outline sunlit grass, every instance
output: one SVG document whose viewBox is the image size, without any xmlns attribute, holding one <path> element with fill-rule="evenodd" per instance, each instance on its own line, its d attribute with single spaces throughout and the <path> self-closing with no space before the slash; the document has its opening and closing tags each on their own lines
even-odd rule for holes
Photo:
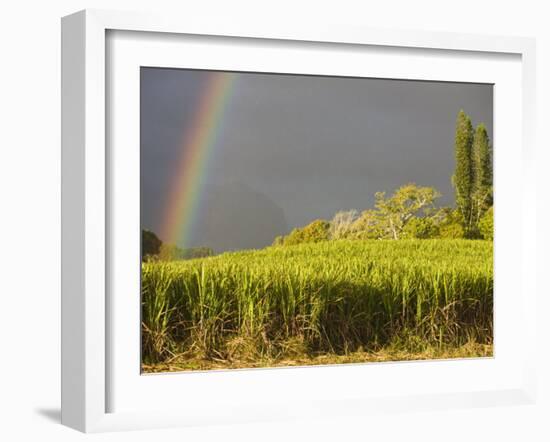
<svg viewBox="0 0 550 442">
<path fill-rule="evenodd" d="M 144 370 L 149 371 L 184 369 L 228 368 L 283 365 L 302 365 L 379 360 L 399 360 L 424 358 L 484 356 L 492 352 L 493 265 L 492 242 L 460 240 L 420 240 L 374 241 L 336 241 L 222 254 L 214 257 L 165 263 L 144 263 L 142 274 L 142 335 Z"/>
</svg>

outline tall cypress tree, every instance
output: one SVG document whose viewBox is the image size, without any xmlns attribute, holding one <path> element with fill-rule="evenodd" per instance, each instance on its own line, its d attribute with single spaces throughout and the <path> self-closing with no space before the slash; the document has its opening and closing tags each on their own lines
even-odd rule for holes
<svg viewBox="0 0 550 442">
<path fill-rule="evenodd" d="M 458 114 L 456 122 L 455 143 L 455 154 L 456 166 L 452 181 L 455 189 L 455 198 L 457 207 L 462 216 L 466 234 L 470 236 L 472 232 L 473 221 L 472 194 L 474 190 L 474 184 L 473 180 L 474 176 L 474 165 L 472 151 L 474 134 L 472 124 L 468 115 L 462 109 Z"/>
<path fill-rule="evenodd" d="M 492 204 L 492 154 L 488 134 L 484 124 L 479 124 L 476 128 L 473 141 L 473 190 L 472 194 L 473 206 L 473 215 L 475 226 L 477 224 L 484 213 Z"/>
</svg>

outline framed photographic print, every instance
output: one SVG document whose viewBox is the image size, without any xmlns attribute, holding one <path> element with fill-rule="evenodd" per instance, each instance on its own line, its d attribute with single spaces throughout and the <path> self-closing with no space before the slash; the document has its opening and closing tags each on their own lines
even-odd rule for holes
<svg viewBox="0 0 550 442">
<path fill-rule="evenodd" d="M 142 372 L 338 364 L 337 363 L 493 356 L 493 282 L 492 135 L 493 85 L 389 79 L 140 67 L 140 214 L 141 220 Z M 463 108 L 477 117 L 474 123 Z"/>
<path fill-rule="evenodd" d="M 208 424 L 417 409 L 532 402 L 536 386 L 532 350 L 536 296 L 534 281 L 535 232 L 527 227 L 536 217 L 532 186 L 534 87 L 534 43 L 528 39 L 342 28 L 289 28 L 243 27 L 103 11 L 85 11 L 63 18 L 63 134 L 62 421 L 82 431 Z"/>
</svg>

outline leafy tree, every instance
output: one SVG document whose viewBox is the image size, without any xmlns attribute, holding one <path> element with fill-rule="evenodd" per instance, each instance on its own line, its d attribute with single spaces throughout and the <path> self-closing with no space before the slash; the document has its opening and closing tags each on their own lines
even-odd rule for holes
<svg viewBox="0 0 550 442">
<path fill-rule="evenodd" d="M 212 248 L 206 247 L 193 247 L 195 248 L 177 249 L 179 253 L 178 259 L 193 259 L 206 257 L 213 256 L 214 252 Z"/>
<path fill-rule="evenodd" d="M 355 223 L 357 221 L 358 215 L 357 210 L 351 210 L 349 211 L 341 211 L 337 212 L 333 218 L 330 223 L 329 232 L 329 238 L 334 240 L 341 239 L 350 238 L 353 232 Z"/>
<path fill-rule="evenodd" d="M 330 224 L 328 221 L 319 219 L 312 222 L 303 228 L 304 233 L 304 237 L 307 242 L 318 242 L 328 240 L 329 236 L 329 232 Z"/>
<path fill-rule="evenodd" d="M 492 205 L 492 194 L 493 190 L 492 183 L 492 154 L 489 139 L 486 128 L 484 124 L 479 124 L 476 129 L 473 141 L 473 178 L 472 201 L 472 215 L 473 219 L 472 224 L 477 225 L 485 211 Z"/>
<path fill-rule="evenodd" d="M 449 207 L 444 207 L 437 210 L 437 212 L 433 215 L 433 219 L 438 228 L 438 238 L 451 239 L 465 238 L 465 233 L 462 215 L 458 209 L 453 209 Z"/>
<path fill-rule="evenodd" d="M 380 239 L 386 237 L 386 224 L 384 218 L 377 209 L 369 209 L 364 211 L 363 211 L 359 218 L 353 223 L 351 230 L 352 233 L 351 238 L 356 239 Z"/>
<path fill-rule="evenodd" d="M 473 163 L 472 150 L 474 137 L 472 124 L 469 116 L 462 110 L 458 114 L 456 122 L 455 143 L 455 155 L 456 165 L 455 172 L 452 178 L 452 182 L 455 189 L 455 193 L 456 205 L 462 216 L 462 220 L 467 234 L 471 233 L 473 225 L 472 194 L 474 189 L 473 180 Z"/>
<path fill-rule="evenodd" d="M 141 245 L 142 259 L 147 259 L 158 255 L 162 246 L 162 242 L 155 233 L 151 231 L 146 229 L 142 229 L 142 236 Z"/>
<path fill-rule="evenodd" d="M 304 227 L 293 229 L 289 235 L 284 238 L 284 245 L 293 245 L 298 244 L 324 241 L 329 239 L 329 233 L 330 223 L 325 220 L 315 220 Z"/>
<path fill-rule="evenodd" d="M 433 207 L 433 201 L 441 195 L 433 187 L 420 187 L 413 183 L 399 187 L 391 197 L 387 198 L 384 192 L 377 192 L 375 195 L 375 206 L 378 212 L 379 219 L 383 222 L 382 227 L 386 237 L 396 240 L 400 238 L 407 223 L 421 211 Z"/>
<path fill-rule="evenodd" d="M 284 237 L 284 242 L 282 243 L 286 246 L 295 245 L 300 244 L 305 242 L 302 228 L 294 228 L 288 235 Z"/>
<path fill-rule="evenodd" d="M 483 239 L 490 240 L 492 241 L 494 236 L 494 214 L 493 207 L 490 207 L 481 218 L 479 223 L 479 227 L 480 233 Z"/>
<path fill-rule="evenodd" d="M 206 247 L 201 247 L 187 248 L 183 249 L 173 244 L 168 244 L 164 243 L 161 247 L 158 256 L 159 259 L 164 261 L 179 260 L 193 259 L 206 257 L 213 256 L 214 252 L 212 248 Z"/>
<path fill-rule="evenodd" d="M 160 248 L 158 256 L 160 260 L 165 261 L 170 261 L 179 259 L 181 253 L 181 249 L 176 246 L 175 244 L 171 244 L 163 243 Z"/>
<path fill-rule="evenodd" d="M 426 239 L 437 238 L 439 235 L 439 227 L 433 217 L 425 216 L 427 217 L 412 217 L 409 221 L 405 226 L 403 230 L 403 237 L 409 238 L 422 239 Z"/>
<path fill-rule="evenodd" d="M 444 225 L 439 228 L 439 238 L 444 239 L 458 239 L 465 238 L 465 233 L 464 228 L 462 222 L 454 222 L 456 223 L 451 223 Z"/>
</svg>

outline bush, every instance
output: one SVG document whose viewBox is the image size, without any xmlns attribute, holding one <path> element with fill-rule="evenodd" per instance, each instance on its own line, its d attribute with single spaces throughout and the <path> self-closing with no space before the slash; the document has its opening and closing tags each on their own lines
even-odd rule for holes
<svg viewBox="0 0 550 442">
<path fill-rule="evenodd" d="M 426 217 L 413 217 L 405 226 L 403 230 L 403 234 L 404 238 L 419 239 L 426 239 L 435 238 L 439 236 L 439 227 L 432 218 Z"/>
<path fill-rule="evenodd" d="M 483 239 L 490 240 L 492 241 L 494 236 L 494 218 L 493 207 L 490 207 L 481 218 L 479 224 L 479 228 L 480 234 Z"/>
<path fill-rule="evenodd" d="M 318 242 L 323 241 L 328 239 L 328 233 L 330 226 L 330 222 L 323 220 L 316 220 L 311 223 L 303 228 L 303 235 L 306 242 Z"/>
<path fill-rule="evenodd" d="M 439 237 L 445 239 L 456 239 L 465 238 L 465 233 L 464 228 L 461 223 L 455 222 L 449 223 L 444 225 L 440 227 L 439 232 Z"/>
<path fill-rule="evenodd" d="M 329 239 L 329 233 L 330 223 L 324 220 L 316 220 L 302 228 L 294 228 L 289 235 L 284 238 L 284 245 L 293 245 L 305 243 L 314 243 L 327 240 Z"/>
<path fill-rule="evenodd" d="M 158 258 L 163 261 L 169 261 L 179 259 L 179 257 L 181 250 L 176 245 L 172 244 L 163 243 L 160 248 L 159 255 L 158 253 Z"/>
<path fill-rule="evenodd" d="M 206 247 L 195 247 L 193 248 L 179 249 L 179 259 L 192 259 L 208 257 L 213 256 L 214 252 L 212 248 Z"/>
<path fill-rule="evenodd" d="M 159 239 L 155 233 L 146 229 L 142 229 L 142 241 L 141 243 L 142 259 L 145 260 L 159 254 L 163 242 Z"/>
<path fill-rule="evenodd" d="M 173 244 L 162 244 L 159 251 L 158 258 L 163 261 L 182 260 L 203 258 L 215 255 L 213 249 L 206 247 L 185 248 L 185 249 L 178 247 Z"/>
<path fill-rule="evenodd" d="M 304 242 L 303 229 L 299 228 L 294 228 L 290 233 L 290 234 L 285 237 L 284 238 L 283 243 L 285 246 L 292 245 L 300 244 Z"/>
<path fill-rule="evenodd" d="M 441 208 L 435 216 L 438 220 L 439 232 L 439 237 L 445 239 L 458 239 L 465 238 L 465 230 L 463 226 L 462 217 L 461 213 L 457 209 L 445 208 Z"/>
</svg>

